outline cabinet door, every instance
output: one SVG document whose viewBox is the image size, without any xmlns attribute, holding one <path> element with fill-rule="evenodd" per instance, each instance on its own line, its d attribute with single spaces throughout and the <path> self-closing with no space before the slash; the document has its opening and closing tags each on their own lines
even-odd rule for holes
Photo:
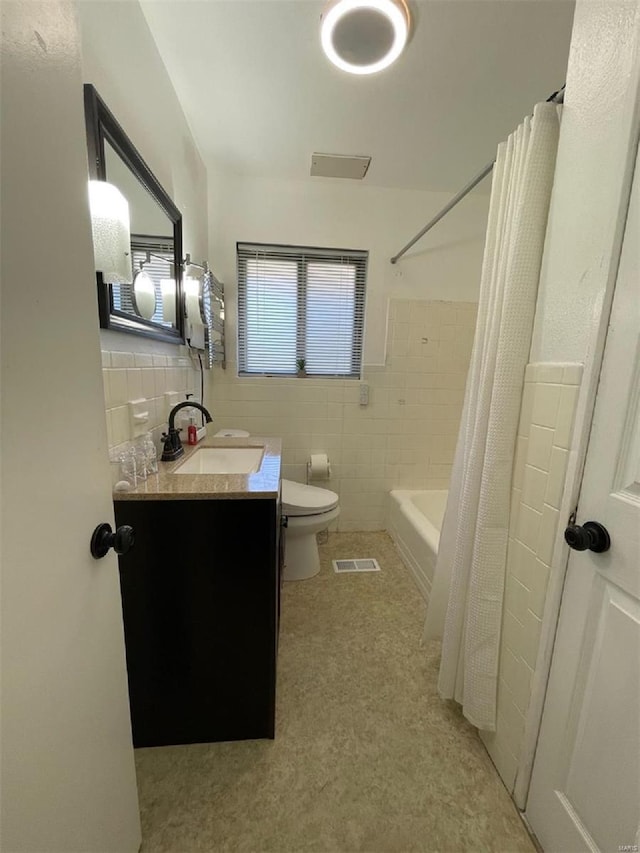
<svg viewBox="0 0 640 853">
<path fill-rule="evenodd" d="M 277 617 L 277 503 L 269 500 L 220 500 L 216 501 L 123 501 L 116 504 L 116 517 L 127 517 L 136 530 L 136 548 L 120 558 L 121 585 L 134 744 L 140 746 L 273 737 L 275 716 L 275 668 Z"/>
</svg>

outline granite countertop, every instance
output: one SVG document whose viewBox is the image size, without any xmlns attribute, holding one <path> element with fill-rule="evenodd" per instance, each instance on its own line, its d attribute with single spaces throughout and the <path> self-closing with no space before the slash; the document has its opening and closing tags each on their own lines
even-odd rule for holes
<svg viewBox="0 0 640 853">
<path fill-rule="evenodd" d="M 152 474 L 144 481 L 140 481 L 137 487 L 128 491 L 113 491 L 113 500 L 196 500 L 219 499 L 275 499 L 279 496 L 281 457 L 281 438 L 253 436 L 243 438 L 228 438 L 207 436 L 195 446 L 184 445 L 185 454 L 174 462 L 158 462 L 159 474 Z M 174 474 L 175 470 L 196 451 L 204 447 L 258 447 L 264 446 L 264 454 L 259 472 L 244 474 Z"/>
</svg>

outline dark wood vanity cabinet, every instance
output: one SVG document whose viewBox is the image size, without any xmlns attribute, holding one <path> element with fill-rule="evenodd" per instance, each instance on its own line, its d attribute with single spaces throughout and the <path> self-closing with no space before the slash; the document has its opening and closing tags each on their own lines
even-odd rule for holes
<svg viewBox="0 0 640 853">
<path fill-rule="evenodd" d="M 274 737 L 276 674 L 280 578 L 280 506 L 275 499 L 159 500 L 115 500 L 116 524 L 133 526 L 136 543 L 129 553 L 119 557 L 133 740 L 136 747 Z"/>
</svg>

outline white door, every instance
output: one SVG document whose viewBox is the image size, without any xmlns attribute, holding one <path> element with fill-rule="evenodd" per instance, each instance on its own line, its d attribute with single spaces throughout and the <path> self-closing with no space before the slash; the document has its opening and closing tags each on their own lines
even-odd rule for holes
<svg viewBox="0 0 640 853">
<path fill-rule="evenodd" d="M 611 549 L 605 553 L 571 551 L 545 707 L 526 814 L 545 851 L 637 851 L 640 840 L 640 166 L 637 162 L 585 469 L 578 509 L 578 524 L 592 519 L 605 525 L 611 537 Z"/>
<path fill-rule="evenodd" d="M 129 713 L 117 559 L 112 553 L 98 562 L 89 555 L 90 534 L 99 522 L 113 522 L 87 189 L 87 166 L 78 34 L 69 0 L 2 3 L 2 299 L 1 303 L 2 457 L 2 763 L 0 847 L 7 851 L 131 853 L 139 848 L 140 830 Z"/>
</svg>

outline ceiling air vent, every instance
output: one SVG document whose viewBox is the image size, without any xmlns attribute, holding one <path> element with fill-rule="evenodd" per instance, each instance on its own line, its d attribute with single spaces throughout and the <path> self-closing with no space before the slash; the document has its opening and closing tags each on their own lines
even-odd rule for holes
<svg viewBox="0 0 640 853">
<path fill-rule="evenodd" d="M 371 156 L 359 155 L 338 155 L 313 153 L 312 157 L 310 175 L 315 176 L 333 178 L 362 179 L 366 174 L 371 160 Z"/>
</svg>

